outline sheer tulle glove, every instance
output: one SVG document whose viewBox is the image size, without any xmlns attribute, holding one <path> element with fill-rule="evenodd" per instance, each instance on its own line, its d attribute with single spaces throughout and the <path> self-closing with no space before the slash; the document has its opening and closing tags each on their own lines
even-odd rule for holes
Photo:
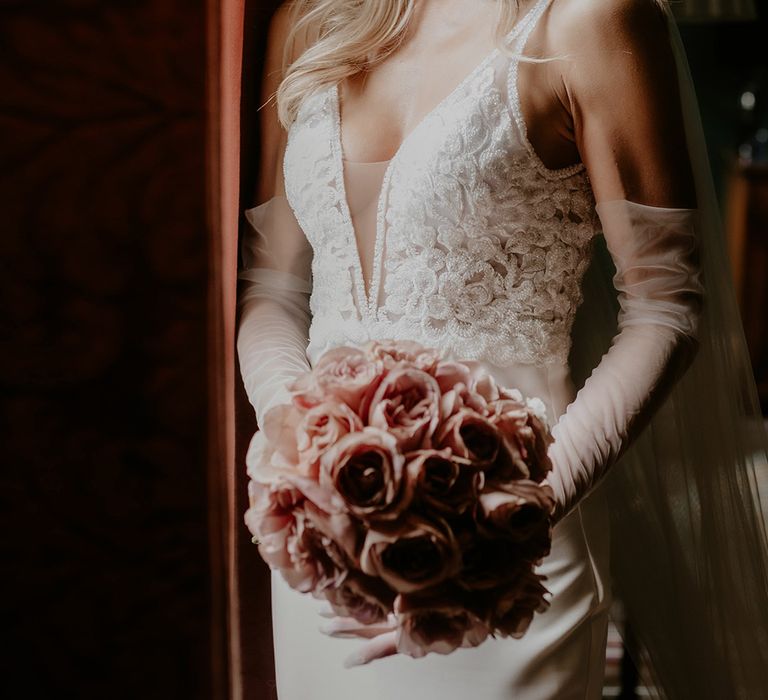
<svg viewBox="0 0 768 700">
<path fill-rule="evenodd" d="M 656 408 L 687 368 L 697 348 L 698 324 L 704 297 L 698 253 L 697 224 L 698 210 L 654 207 L 625 200 L 610 200 L 597 205 L 607 246 L 617 269 L 613 281 L 619 295 L 618 331 L 606 353 L 552 430 L 554 441 L 548 450 L 554 468 L 547 478 L 555 493 L 556 504 L 552 519 L 557 522 L 570 512 L 602 479 L 646 424 Z"/>
<path fill-rule="evenodd" d="M 241 252 L 243 264 L 237 275 L 243 286 L 239 293 L 238 302 L 242 309 L 238 330 L 237 347 L 241 374 L 249 400 L 254 408 L 259 424 L 270 407 L 289 400 L 287 384 L 310 368 L 306 353 L 310 320 L 311 268 L 312 251 L 289 206 L 285 196 L 277 195 L 263 204 L 245 211 L 250 226 L 243 237 Z"/>
</svg>

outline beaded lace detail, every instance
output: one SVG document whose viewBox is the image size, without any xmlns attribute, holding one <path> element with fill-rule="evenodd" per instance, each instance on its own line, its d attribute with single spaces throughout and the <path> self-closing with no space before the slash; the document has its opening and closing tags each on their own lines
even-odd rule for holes
<svg viewBox="0 0 768 700">
<path fill-rule="evenodd" d="M 557 170 L 545 167 L 528 140 L 517 91 L 517 61 L 497 50 L 486 57 L 404 140 L 385 172 L 378 204 L 378 219 L 370 294 L 366 294 L 344 186 L 337 84 L 306 99 L 289 131 L 284 166 L 287 197 L 314 251 L 308 356 L 314 361 L 328 347 L 361 343 L 374 338 L 408 338 L 445 349 L 453 357 L 483 360 L 499 366 L 521 363 L 543 364 L 567 362 L 573 318 L 582 298 L 580 283 L 591 256 L 591 242 L 599 224 L 593 194 L 583 163 Z M 540 0 L 517 38 L 520 48 L 547 0 Z"/>
</svg>

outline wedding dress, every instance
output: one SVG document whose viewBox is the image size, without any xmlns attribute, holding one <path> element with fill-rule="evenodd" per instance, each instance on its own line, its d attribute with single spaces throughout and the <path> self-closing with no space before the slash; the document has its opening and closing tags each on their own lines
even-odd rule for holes
<svg viewBox="0 0 768 700">
<path fill-rule="evenodd" d="M 490 639 L 476 648 L 416 659 L 398 654 L 347 670 L 342 663 L 362 642 L 358 639 L 332 639 L 320 631 L 322 602 L 290 588 L 278 573 L 272 572 L 272 611 L 278 697 L 282 700 L 366 698 L 372 700 L 495 698 L 579 700 L 601 698 L 611 586 L 610 553 L 611 527 L 605 490 L 593 488 L 647 419 L 655 391 L 679 378 L 671 357 L 679 347 L 695 343 L 703 293 L 696 256 L 696 211 L 653 207 L 621 200 L 596 203 L 584 163 L 552 170 L 541 161 L 529 140 L 519 98 L 516 59 L 495 48 L 410 131 L 390 161 L 358 164 L 343 155 L 338 85 L 323 89 L 305 99 L 287 136 L 278 188 L 270 200 L 245 212 L 252 230 L 244 241 L 238 351 L 243 379 L 257 418 L 287 399 L 286 383 L 309 368 L 328 348 L 387 338 L 411 339 L 442 349 L 447 356 L 483 367 L 501 384 L 543 400 L 556 438 L 551 454 L 558 469 L 552 480 L 561 507 L 550 554 L 539 567 L 551 596 L 550 609 L 537 615 L 522 639 Z M 621 303 L 618 330 L 607 353 L 578 396 L 569 363 L 574 319 L 583 299 L 582 282 L 601 232 L 616 269 L 614 281 Z M 510 46 L 520 52 L 550 0 L 537 0 L 507 36 Z"/>
</svg>

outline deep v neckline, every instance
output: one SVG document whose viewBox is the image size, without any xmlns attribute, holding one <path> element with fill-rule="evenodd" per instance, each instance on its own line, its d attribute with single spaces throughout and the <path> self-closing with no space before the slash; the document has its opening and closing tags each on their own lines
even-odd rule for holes
<svg viewBox="0 0 768 700">
<path fill-rule="evenodd" d="M 377 199 L 374 241 L 374 258 L 372 264 L 372 277 L 369 288 L 366 290 L 362 269 L 362 261 L 357 234 L 352 221 L 345 179 L 345 159 L 343 150 L 342 127 L 339 81 L 331 84 L 329 91 L 333 127 L 332 144 L 341 210 L 348 239 L 347 244 L 354 258 L 354 286 L 361 315 L 375 321 L 381 278 L 381 257 L 383 245 L 383 230 L 386 195 L 394 168 L 408 145 L 427 122 L 443 109 L 478 75 L 501 53 L 499 46 L 495 46 L 483 59 L 442 98 L 420 118 L 412 130 L 407 133 L 389 160 L 386 167 Z M 530 21 L 535 20 L 535 13 L 550 0 L 537 0 L 504 37 L 506 43 L 514 40 Z"/>
</svg>

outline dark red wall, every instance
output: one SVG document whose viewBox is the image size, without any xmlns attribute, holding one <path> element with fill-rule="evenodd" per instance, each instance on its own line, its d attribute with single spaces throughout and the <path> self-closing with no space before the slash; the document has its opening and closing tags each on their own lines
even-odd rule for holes
<svg viewBox="0 0 768 700">
<path fill-rule="evenodd" d="M 0 266 L 0 445 L 3 465 L 0 480 L 3 652 L 0 656 L 0 696 L 28 700 L 57 697 L 159 700 L 209 698 L 209 588 L 206 488 L 206 293 L 205 154 L 206 8 L 202 0 L 6 0 L 0 3 L 0 131 L 2 135 Z"/>
</svg>

